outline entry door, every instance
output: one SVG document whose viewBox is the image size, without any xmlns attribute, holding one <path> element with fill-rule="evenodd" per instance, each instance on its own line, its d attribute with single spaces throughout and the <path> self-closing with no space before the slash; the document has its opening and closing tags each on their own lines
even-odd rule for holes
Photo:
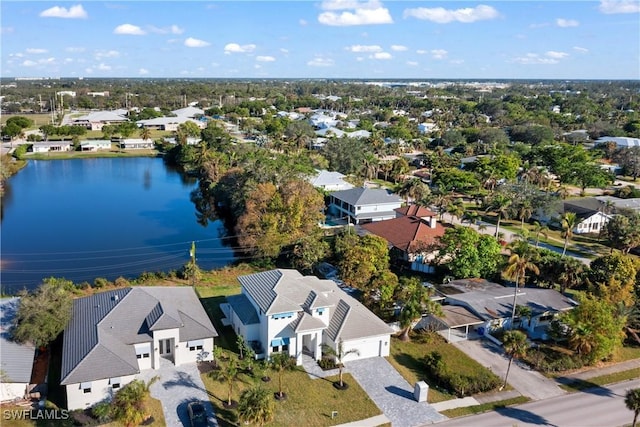
<svg viewBox="0 0 640 427">
<path fill-rule="evenodd" d="M 160 355 L 169 355 L 171 352 L 171 340 L 169 339 L 164 339 L 159 341 L 159 351 Z"/>
</svg>

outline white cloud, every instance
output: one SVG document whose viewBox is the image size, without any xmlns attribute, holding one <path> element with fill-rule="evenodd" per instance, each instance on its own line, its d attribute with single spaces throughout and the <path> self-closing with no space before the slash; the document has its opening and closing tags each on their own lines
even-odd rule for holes
<svg viewBox="0 0 640 427">
<path fill-rule="evenodd" d="M 387 60 L 392 59 L 392 55 L 387 52 L 377 52 L 373 54 L 368 57 L 372 59 L 383 60 Z"/>
<path fill-rule="evenodd" d="M 564 28 L 571 27 L 575 27 L 579 26 L 579 22 L 576 20 L 560 18 L 559 18 L 557 19 L 556 20 L 556 25 L 559 27 Z"/>
<path fill-rule="evenodd" d="M 228 43 L 224 48 L 224 50 L 225 54 L 238 53 L 250 53 L 254 51 L 257 45 L 253 44 L 240 45 L 236 43 Z"/>
<path fill-rule="evenodd" d="M 450 64 L 459 65 L 464 63 L 465 61 L 462 59 L 457 59 L 449 61 Z"/>
<path fill-rule="evenodd" d="M 551 24 L 547 23 L 534 23 L 529 25 L 529 28 L 533 29 L 544 28 L 549 26 Z"/>
<path fill-rule="evenodd" d="M 36 66 L 37 64 L 37 62 L 30 60 L 25 60 L 22 64 L 23 66 L 28 67 Z"/>
<path fill-rule="evenodd" d="M 289 53 L 289 50 L 285 48 L 281 48 L 279 49 L 281 53 L 285 54 L 285 55 Z"/>
<path fill-rule="evenodd" d="M 299 20 L 299 25 L 303 26 L 307 26 L 308 24 L 308 22 L 306 20 L 302 19 Z"/>
<path fill-rule="evenodd" d="M 149 30 L 152 32 L 160 34 L 171 34 L 178 35 L 183 33 L 185 29 L 183 29 L 178 26 L 174 24 L 168 27 L 162 27 L 149 26 Z"/>
<path fill-rule="evenodd" d="M 347 50 L 351 52 L 357 53 L 368 52 L 381 52 L 383 48 L 377 45 L 353 45 L 345 48 Z"/>
<path fill-rule="evenodd" d="M 43 54 L 49 52 L 45 49 L 37 48 L 27 48 L 26 51 L 26 53 L 31 54 Z"/>
<path fill-rule="evenodd" d="M 445 59 L 448 53 L 446 50 L 442 49 L 435 49 L 430 51 L 431 54 L 433 59 L 442 60 L 440 59 Z"/>
<path fill-rule="evenodd" d="M 135 25 L 129 24 L 123 24 L 116 27 L 113 32 L 114 34 L 125 35 L 144 35 L 147 33 L 139 27 Z"/>
<path fill-rule="evenodd" d="M 512 61 L 523 65 L 536 64 L 556 64 L 560 61 L 554 58 L 548 58 L 542 57 L 537 54 L 533 53 L 527 53 L 525 56 L 516 58 Z"/>
<path fill-rule="evenodd" d="M 402 45 L 392 45 L 391 48 L 391 50 L 396 51 L 406 51 L 409 49 L 406 46 Z"/>
<path fill-rule="evenodd" d="M 261 65 L 257 64 L 255 64 L 254 67 L 254 69 L 261 69 L 262 67 Z"/>
<path fill-rule="evenodd" d="M 420 49 L 416 50 L 416 53 L 422 55 L 429 53 L 428 52 L 428 51 L 423 49 Z"/>
<path fill-rule="evenodd" d="M 256 59 L 256 61 L 263 62 L 274 62 L 276 59 L 272 56 L 257 56 Z"/>
<path fill-rule="evenodd" d="M 66 58 L 62 61 L 66 64 L 73 63 L 74 61 L 74 59 L 72 58 Z"/>
<path fill-rule="evenodd" d="M 85 68 L 85 73 L 87 74 L 91 74 L 93 73 L 93 69 L 88 67 L 89 68 Z"/>
<path fill-rule="evenodd" d="M 25 56 L 24 54 L 19 52 L 20 53 L 12 53 L 8 55 L 11 57 L 16 57 L 21 58 Z"/>
<path fill-rule="evenodd" d="M 499 14 L 497 10 L 490 6 L 484 5 L 479 5 L 473 8 L 451 9 L 445 9 L 441 7 L 435 8 L 424 8 L 404 9 L 403 18 L 412 17 L 423 20 L 426 20 L 438 23 L 448 23 L 453 22 L 470 23 L 482 20 L 488 20 L 498 18 Z"/>
<path fill-rule="evenodd" d="M 65 51 L 75 53 L 81 53 L 85 51 L 86 49 L 83 47 L 69 47 L 65 48 Z"/>
<path fill-rule="evenodd" d="M 103 63 L 100 63 L 97 68 L 102 71 L 109 71 L 113 68 L 112 67 Z"/>
<path fill-rule="evenodd" d="M 640 3 L 636 0 L 601 0 L 599 8 L 599 12 L 606 14 L 617 14 L 640 13 Z"/>
<path fill-rule="evenodd" d="M 321 57 L 322 56 L 316 56 L 311 60 L 307 62 L 308 67 L 309 66 L 318 67 L 329 67 L 334 65 L 334 63 L 333 59 Z"/>
<path fill-rule="evenodd" d="M 547 51 L 545 54 L 547 57 L 555 59 L 561 59 L 566 57 L 570 55 L 569 54 L 564 52 L 554 51 Z"/>
<path fill-rule="evenodd" d="M 583 53 L 587 53 L 590 51 L 586 48 L 575 46 L 574 46 L 573 49 L 578 52 Z"/>
<path fill-rule="evenodd" d="M 203 40 L 198 39 L 190 37 L 184 41 L 184 46 L 193 48 L 197 48 L 206 47 L 210 45 L 210 43 Z"/>
<path fill-rule="evenodd" d="M 41 17 L 52 17 L 57 18 L 80 19 L 84 19 L 88 17 L 88 13 L 84 10 L 82 5 L 74 5 L 68 9 L 63 7 L 57 6 L 52 7 L 43 11 L 38 15 Z"/>
<path fill-rule="evenodd" d="M 95 52 L 95 56 L 96 60 L 100 60 L 104 58 L 112 58 L 120 56 L 120 52 L 115 50 L 110 50 L 108 51 L 97 51 Z"/>
<path fill-rule="evenodd" d="M 318 22 L 324 25 L 335 26 L 353 26 L 358 25 L 389 24 L 394 22 L 387 8 L 383 7 L 382 3 L 376 0 L 371 0 L 366 2 L 362 2 L 354 0 L 325 0 L 320 7 L 325 11 L 318 16 Z M 334 11 L 342 11 L 344 12 L 338 13 Z"/>
<path fill-rule="evenodd" d="M 407 61 L 406 64 L 410 66 L 418 66 L 419 64 L 418 62 L 414 61 Z"/>
</svg>

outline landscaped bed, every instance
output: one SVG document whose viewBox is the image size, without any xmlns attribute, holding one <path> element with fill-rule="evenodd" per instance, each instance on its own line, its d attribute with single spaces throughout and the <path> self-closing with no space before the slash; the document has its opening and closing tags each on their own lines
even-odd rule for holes
<svg viewBox="0 0 640 427">
<path fill-rule="evenodd" d="M 425 380 L 430 386 L 428 397 L 428 402 L 433 403 L 452 399 L 457 397 L 453 391 L 437 387 L 435 379 L 429 377 L 425 357 L 434 351 L 440 354 L 449 371 L 465 377 L 473 378 L 489 378 L 493 373 L 455 347 L 447 343 L 439 334 L 432 332 L 417 332 L 412 334 L 412 341 L 404 342 L 396 338 L 392 338 L 390 362 L 396 369 L 410 384 Z"/>
</svg>

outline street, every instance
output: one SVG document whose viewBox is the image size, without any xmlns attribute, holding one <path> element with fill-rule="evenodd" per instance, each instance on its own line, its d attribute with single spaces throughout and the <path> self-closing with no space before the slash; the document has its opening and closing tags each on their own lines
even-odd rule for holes
<svg viewBox="0 0 640 427">
<path fill-rule="evenodd" d="M 640 387 L 640 380 L 631 380 L 604 387 L 598 387 L 579 392 L 529 403 L 513 407 L 504 408 L 478 415 L 460 418 L 437 424 L 443 427 L 469 427 L 473 426 L 488 427 L 539 426 L 570 427 L 610 427 L 630 425 L 633 418 L 633 412 L 627 409 L 624 402 L 624 396 L 628 389 Z"/>
</svg>

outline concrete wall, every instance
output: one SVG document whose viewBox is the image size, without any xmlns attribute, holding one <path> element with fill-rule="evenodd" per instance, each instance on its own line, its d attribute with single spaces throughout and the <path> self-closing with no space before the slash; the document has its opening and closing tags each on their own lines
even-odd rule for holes
<svg viewBox="0 0 640 427">
<path fill-rule="evenodd" d="M 28 385 L 27 383 L 22 383 L 2 382 L 0 385 L 0 401 L 6 401 L 24 398 Z"/>
<path fill-rule="evenodd" d="M 134 375 L 119 377 L 119 387 L 115 389 L 110 378 L 90 382 L 90 392 L 85 393 L 80 384 L 72 384 L 65 386 L 67 397 L 67 408 L 70 410 L 81 409 L 85 409 L 94 405 L 107 398 L 111 398 L 118 390 L 135 379 Z"/>
</svg>

